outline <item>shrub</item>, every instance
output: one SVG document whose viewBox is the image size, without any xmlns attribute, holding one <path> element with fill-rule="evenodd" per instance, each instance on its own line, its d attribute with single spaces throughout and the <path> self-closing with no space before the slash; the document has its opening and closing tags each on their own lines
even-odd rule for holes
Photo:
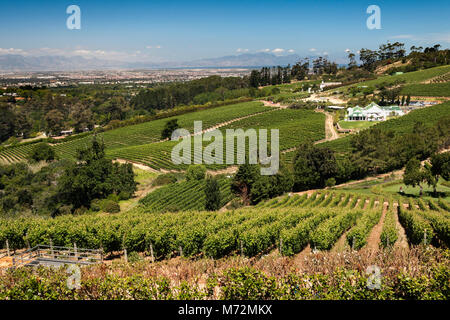
<svg viewBox="0 0 450 320">
<path fill-rule="evenodd" d="M 46 143 L 42 142 L 43 143 L 39 143 L 34 146 L 33 147 L 30 154 L 29 159 L 34 162 L 44 161 L 48 162 L 56 159 L 55 150 Z"/>
<path fill-rule="evenodd" d="M 129 253 L 127 257 L 128 258 L 128 262 L 131 263 L 139 262 L 143 260 L 143 258 L 137 253 L 139 252 L 133 251 Z"/>
<path fill-rule="evenodd" d="M 108 213 L 116 213 L 120 212 L 120 207 L 118 203 L 112 200 L 107 199 L 102 201 L 101 208 L 102 210 Z"/>
<path fill-rule="evenodd" d="M 201 180 L 205 179 L 206 171 L 206 167 L 203 165 L 190 165 L 187 170 L 186 177 L 186 178 L 188 181 L 197 180 Z"/>
<path fill-rule="evenodd" d="M 164 174 L 158 175 L 152 183 L 153 186 L 160 186 L 168 184 L 177 182 L 178 180 L 177 175 L 173 173 L 168 173 Z"/>
</svg>

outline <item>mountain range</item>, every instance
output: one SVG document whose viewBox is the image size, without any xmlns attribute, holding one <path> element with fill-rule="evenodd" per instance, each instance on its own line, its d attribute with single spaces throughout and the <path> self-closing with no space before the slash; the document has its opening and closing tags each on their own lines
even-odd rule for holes
<svg viewBox="0 0 450 320">
<path fill-rule="evenodd" d="M 80 56 L 28 56 L 13 54 L 0 55 L 0 70 L 5 71 L 64 71 L 87 70 L 118 69 L 147 69 L 170 68 L 222 68 L 245 67 L 279 66 L 293 65 L 302 58 L 294 54 L 282 56 L 278 56 L 270 53 L 245 53 L 247 54 L 234 55 L 180 62 L 162 62 L 158 63 L 150 62 L 129 62 L 110 60 L 105 60 L 94 58 L 87 58 Z"/>
</svg>

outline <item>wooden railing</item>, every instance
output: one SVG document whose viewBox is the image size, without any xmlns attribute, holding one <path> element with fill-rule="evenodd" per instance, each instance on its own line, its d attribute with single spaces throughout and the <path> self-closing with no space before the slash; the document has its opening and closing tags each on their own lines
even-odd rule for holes
<svg viewBox="0 0 450 320">
<path fill-rule="evenodd" d="M 29 249 L 24 252 L 17 255 L 13 256 L 13 267 L 17 268 L 18 267 L 35 264 L 51 264 L 55 265 L 72 264 L 80 264 L 87 265 L 103 262 L 103 251 L 100 249 L 85 249 L 77 248 L 76 246 L 72 247 L 49 246 L 40 244 L 30 249 Z"/>
</svg>

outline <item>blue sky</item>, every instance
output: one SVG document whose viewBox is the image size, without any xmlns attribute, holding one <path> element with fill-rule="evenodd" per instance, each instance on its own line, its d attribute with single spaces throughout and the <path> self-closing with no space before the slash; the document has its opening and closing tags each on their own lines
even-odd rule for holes
<svg viewBox="0 0 450 320">
<path fill-rule="evenodd" d="M 375 49 L 379 44 L 388 40 L 405 42 L 408 48 L 413 44 L 424 46 L 439 43 L 444 47 L 450 47 L 450 0 L 418 1 L 393 0 L 387 1 L 322 0 L 296 1 L 287 0 L 269 1 L 265 0 L 191 1 L 144 1 L 130 0 L 126 1 L 66 0 L 14 1 L 2 0 L 0 9 L 0 54 L 13 53 L 32 55 L 55 54 L 84 56 L 133 61 L 181 61 L 263 51 L 281 54 L 295 53 L 301 56 L 325 53 L 338 61 L 345 59 L 347 48 L 355 52 L 363 47 Z M 66 25 L 66 8 L 73 3 L 81 8 L 81 30 L 67 30 Z M 370 30 L 366 27 L 367 7 L 374 4 L 381 8 L 381 30 Z"/>
</svg>

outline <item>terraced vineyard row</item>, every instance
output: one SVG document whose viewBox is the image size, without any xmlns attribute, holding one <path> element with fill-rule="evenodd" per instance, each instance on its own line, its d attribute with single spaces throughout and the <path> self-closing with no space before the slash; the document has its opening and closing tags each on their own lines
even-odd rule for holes
<svg viewBox="0 0 450 320">
<path fill-rule="evenodd" d="M 218 124 L 257 113 L 272 110 L 272 108 L 263 106 L 261 102 L 248 102 L 238 104 L 209 109 L 168 118 L 156 120 L 139 124 L 108 131 L 100 135 L 108 149 L 118 149 L 130 146 L 143 145 L 160 141 L 161 133 L 167 121 L 177 118 L 180 127 L 193 132 L 194 121 L 203 121 L 203 130 L 212 127 Z M 68 153 L 73 155 L 72 151 L 89 141 L 90 137 L 73 141 L 54 146 L 58 152 L 63 155 Z"/>
<path fill-rule="evenodd" d="M 98 135 L 105 143 L 107 149 L 120 149 L 128 146 L 143 145 L 156 142 L 160 140 L 161 132 L 166 122 L 171 119 L 176 118 L 180 127 L 193 131 L 194 121 L 203 121 L 203 129 L 213 127 L 221 123 L 227 122 L 235 119 L 266 111 L 273 110 L 273 108 L 264 106 L 259 102 L 247 102 L 237 104 L 224 106 L 185 114 L 169 118 L 161 119 L 124 127 L 104 132 Z M 89 144 L 92 137 L 88 136 L 82 138 L 53 145 L 60 158 L 72 158 L 76 154 L 76 150 Z M 0 160 L 7 162 L 14 162 L 24 160 L 31 149 L 33 145 L 17 145 L 19 146 L 3 149 L 0 153 Z"/>
<path fill-rule="evenodd" d="M 1 151 L 0 152 L 0 163 L 7 164 L 21 161 L 25 160 L 28 156 L 33 146 L 33 145 L 29 144 L 27 145 L 19 145 L 13 148 L 6 148 Z"/>
<path fill-rule="evenodd" d="M 388 76 L 383 76 L 376 79 L 363 82 L 339 88 L 339 91 L 345 91 L 355 86 L 374 86 L 382 83 L 391 84 L 397 81 L 403 81 L 407 84 L 418 83 L 446 74 L 450 71 L 450 66 L 447 65 L 418 71 L 410 72 L 398 75 Z"/>
<path fill-rule="evenodd" d="M 140 200 L 140 203 L 145 206 L 145 211 L 159 211 L 172 210 L 177 211 L 181 209 L 186 210 L 205 210 L 205 197 L 204 190 L 206 182 L 203 180 L 201 181 L 184 181 L 179 183 L 175 183 L 164 186 L 148 194 L 147 196 Z M 223 206 L 230 201 L 233 197 L 231 189 L 230 179 L 224 178 L 218 180 L 221 193 L 221 206 Z"/>
<path fill-rule="evenodd" d="M 410 210 L 403 208 L 405 198 L 389 199 L 390 207 L 383 222 L 380 218 L 385 199 L 336 191 L 319 191 L 308 197 L 304 195 L 287 196 L 264 202 L 258 206 L 223 212 L 184 211 L 178 212 L 161 212 L 173 205 L 193 202 L 193 207 L 201 206 L 200 183 L 186 182 L 185 186 L 181 184 L 169 186 L 170 190 L 161 188 L 158 193 L 151 194 L 142 201 L 143 205 L 123 214 L 103 216 L 96 215 L 74 216 L 63 216 L 52 219 L 35 218 L 7 219 L 0 220 L 0 243 L 4 243 L 7 238 L 12 248 L 24 248 L 27 244 L 47 243 L 51 239 L 55 245 L 70 246 L 75 242 L 80 246 L 87 248 L 102 248 L 107 252 L 120 251 L 124 246 L 130 251 L 147 252 L 151 245 L 157 257 L 161 259 L 182 253 L 185 257 L 201 255 L 217 259 L 232 254 L 241 254 L 251 257 L 265 253 L 276 248 L 284 255 L 293 255 L 302 251 L 307 245 L 320 250 L 328 250 L 334 247 L 338 240 L 344 236 L 348 244 L 356 250 L 365 247 L 374 226 L 378 223 L 384 222 L 380 245 L 385 247 L 394 245 L 399 230 L 395 227 L 395 216 L 396 212 L 392 210 L 394 201 L 399 203 L 398 216 L 411 244 L 425 243 L 440 246 L 449 246 L 449 213 L 439 206 L 432 210 L 426 206 L 425 210 L 419 210 L 414 202 Z M 228 186 L 226 182 L 221 182 L 221 190 L 226 193 Z"/>
<path fill-rule="evenodd" d="M 224 136 L 227 129 L 245 129 L 254 128 L 259 135 L 258 128 L 263 128 L 268 129 L 267 137 L 269 142 L 271 137 L 269 129 L 279 129 L 279 134 L 280 150 L 288 149 L 296 146 L 305 141 L 315 141 L 325 138 L 324 121 L 324 115 L 320 113 L 307 110 L 291 110 L 277 110 L 265 113 L 244 119 L 220 128 Z M 186 163 L 177 165 L 172 162 L 171 153 L 173 148 L 178 142 L 167 141 L 165 142 L 142 145 L 110 150 L 107 150 L 107 155 L 112 158 L 124 159 L 144 164 L 157 170 L 161 169 L 170 170 L 183 170 L 187 167 Z M 225 168 L 227 155 L 231 153 L 236 159 L 237 153 L 236 147 L 231 150 L 226 150 L 226 140 L 224 137 L 223 146 L 223 164 L 207 164 L 208 169 L 216 170 Z M 203 149 L 211 143 L 212 142 L 203 142 Z M 192 146 L 191 151 L 191 159 L 194 159 L 194 150 Z M 248 139 L 247 139 L 245 152 L 248 153 Z M 235 138 L 235 146 L 238 145 Z M 267 150 L 270 152 L 270 145 Z"/>
<path fill-rule="evenodd" d="M 430 83 L 438 83 L 449 82 L 450 80 L 450 72 L 448 72 L 444 74 L 436 77 L 430 80 Z"/>
</svg>

